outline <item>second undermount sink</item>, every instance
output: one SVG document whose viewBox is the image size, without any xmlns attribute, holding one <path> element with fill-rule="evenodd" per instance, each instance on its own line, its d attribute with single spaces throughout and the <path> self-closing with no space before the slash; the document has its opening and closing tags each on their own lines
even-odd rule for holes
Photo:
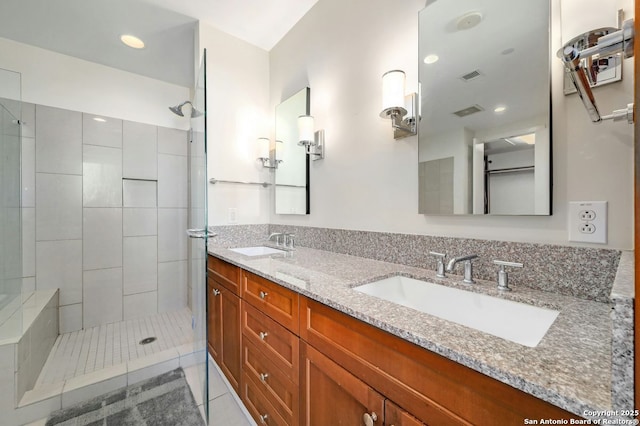
<svg viewBox="0 0 640 426">
<path fill-rule="evenodd" d="M 354 290 L 398 304 L 465 326 L 529 347 L 536 347 L 558 316 L 559 311 L 529 305 L 473 292 L 458 289 L 401 276 L 395 276 L 360 286 Z"/>
<path fill-rule="evenodd" d="M 260 256 L 274 254 L 285 253 L 285 251 L 265 246 L 254 246 L 252 247 L 232 248 L 231 251 L 248 256 Z"/>
</svg>

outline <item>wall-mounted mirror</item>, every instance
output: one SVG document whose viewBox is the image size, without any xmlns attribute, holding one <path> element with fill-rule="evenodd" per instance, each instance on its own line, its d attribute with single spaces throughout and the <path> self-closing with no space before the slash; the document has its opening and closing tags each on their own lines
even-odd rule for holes
<svg viewBox="0 0 640 426">
<path fill-rule="evenodd" d="M 419 212 L 423 214 L 444 214 L 551 215 L 550 60 L 550 0 L 515 2 L 508 0 L 428 0 L 427 5 L 419 14 L 419 67 L 421 119 L 419 123 Z"/>
<path fill-rule="evenodd" d="M 282 160 L 278 164 L 275 174 L 275 214 L 309 214 L 309 157 L 305 151 L 305 147 L 298 144 L 298 116 L 310 114 L 310 90 L 307 86 L 278 105 L 275 110 L 276 120 L 275 132 L 276 160 Z"/>
</svg>

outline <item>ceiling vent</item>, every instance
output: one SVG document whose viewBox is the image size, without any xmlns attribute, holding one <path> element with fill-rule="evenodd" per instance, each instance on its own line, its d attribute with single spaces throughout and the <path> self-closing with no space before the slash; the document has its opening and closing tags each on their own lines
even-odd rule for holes
<svg viewBox="0 0 640 426">
<path fill-rule="evenodd" d="M 465 117 L 484 110 L 482 107 L 476 104 L 460 110 L 454 112 L 452 113 L 456 115 L 459 117 Z"/>
<path fill-rule="evenodd" d="M 461 80 L 467 82 L 477 78 L 481 76 L 482 75 L 479 70 L 474 70 L 460 77 Z"/>
</svg>

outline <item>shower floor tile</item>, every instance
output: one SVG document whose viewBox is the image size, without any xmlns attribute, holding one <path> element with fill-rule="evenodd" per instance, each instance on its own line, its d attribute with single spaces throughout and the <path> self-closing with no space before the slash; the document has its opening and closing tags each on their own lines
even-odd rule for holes
<svg viewBox="0 0 640 426">
<path fill-rule="evenodd" d="M 59 335 L 44 366 L 36 383 L 36 388 L 64 381 L 161 352 L 194 342 L 191 326 L 191 311 L 186 308 L 178 311 L 168 312 L 147 317 L 98 326 Z M 157 337 L 154 342 L 144 345 L 138 343 L 148 337 Z"/>
</svg>

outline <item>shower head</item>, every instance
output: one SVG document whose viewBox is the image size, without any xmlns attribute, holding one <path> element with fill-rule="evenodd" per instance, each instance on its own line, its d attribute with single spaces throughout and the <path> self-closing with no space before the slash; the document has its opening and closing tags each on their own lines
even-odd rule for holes
<svg viewBox="0 0 640 426">
<path fill-rule="evenodd" d="M 184 117 L 184 113 L 182 109 L 187 104 L 191 106 L 191 117 L 193 118 L 198 117 L 202 115 L 202 112 L 198 111 L 189 100 L 188 102 L 188 100 L 176 106 L 169 107 L 170 111 L 179 116 Z"/>
</svg>

